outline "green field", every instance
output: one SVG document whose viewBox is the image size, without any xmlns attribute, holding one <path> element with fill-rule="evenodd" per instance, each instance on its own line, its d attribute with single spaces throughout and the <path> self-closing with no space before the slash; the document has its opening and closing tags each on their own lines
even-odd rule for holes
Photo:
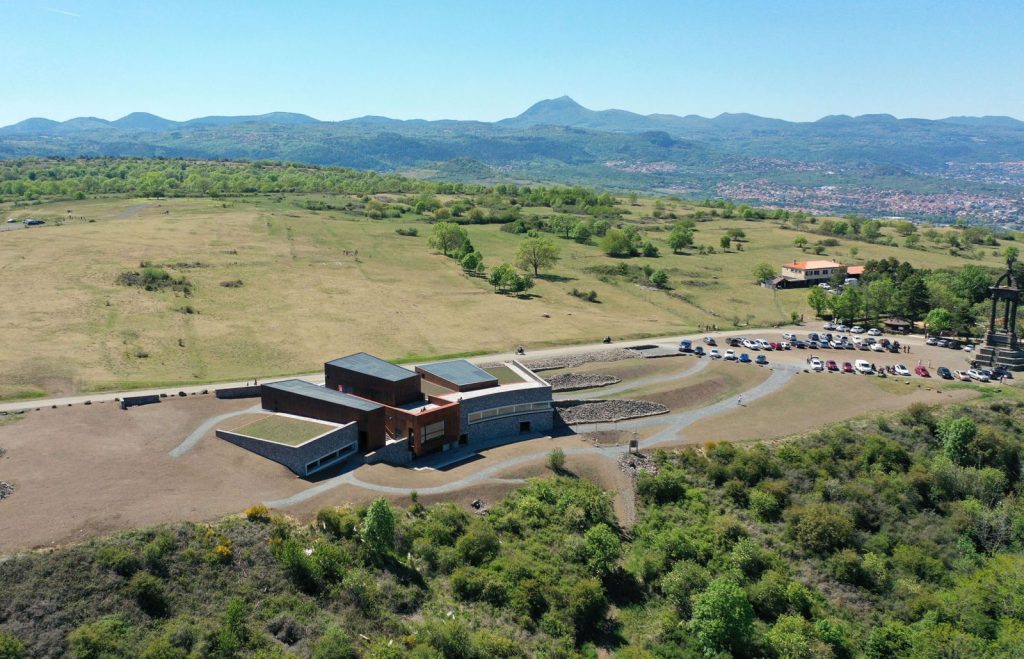
<svg viewBox="0 0 1024 659">
<path fill-rule="evenodd" d="M 256 438 L 289 445 L 296 446 L 330 431 L 332 427 L 325 424 L 288 417 L 273 415 L 232 430 L 234 432 Z"/>
<path fill-rule="evenodd" d="M 495 294 L 484 278 L 466 276 L 455 262 L 428 248 L 429 217 L 409 212 L 399 219 L 369 219 L 363 209 L 367 199 L 348 195 L 326 196 L 269 195 L 229 199 L 95 199 L 1 208 L 5 218 L 43 217 L 48 226 L 0 233 L 0 297 L 3 301 L 0 399 L 143 387 L 259 378 L 317 371 L 325 360 L 360 350 L 399 360 L 597 341 L 607 335 L 623 340 L 691 331 L 711 323 L 723 328 L 787 322 L 792 311 L 810 317 L 805 290 L 773 291 L 753 283 L 752 266 L 761 261 L 774 265 L 797 258 L 814 258 L 792 246 L 798 232 L 767 220 L 718 219 L 697 223 L 696 244 L 714 246 L 728 229 L 742 228 L 748 236 L 742 251 L 672 254 L 666 243 L 671 220 L 653 219 L 653 199 L 620 203 L 624 221 L 636 223 L 662 253 L 658 258 L 615 259 L 602 254 L 598 247 L 554 237 L 562 257 L 524 297 Z M 821 256 L 852 264 L 887 256 L 909 261 L 916 267 L 956 267 L 969 263 L 996 266 L 1001 260 L 987 247 L 976 261 L 954 256 L 928 243 L 919 251 L 844 239 Z M 523 236 L 501 231 L 498 224 L 466 226 L 472 241 L 489 266 L 512 259 Z M 152 291 L 116 283 L 122 272 L 139 270 L 144 261 L 188 282 L 191 295 L 169 288 Z M 594 273 L 594 268 L 624 264 L 664 269 L 669 275 L 668 291 L 639 285 L 621 276 Z M 685 217 L 695 206 L 669 200 L 665 210 Z M 346 210 L 311 211 L 303 208 L 312 198 Z M 587 302 L 569 294 L 573 288 L 598 293 L 598 303 Z M 384 203 L 413 202 L 413 195 L 376 195 Z M 551 215 L 551 208 L 524 207 L 521 215 Z M 396 235 L 399 227 L 417 227 L 418 237 Z M 806 234 L 812 244 L 822 236 Z"/>
</svg>

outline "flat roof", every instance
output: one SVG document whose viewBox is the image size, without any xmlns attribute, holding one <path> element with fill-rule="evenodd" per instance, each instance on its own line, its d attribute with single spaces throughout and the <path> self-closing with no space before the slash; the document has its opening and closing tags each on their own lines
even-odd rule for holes
<svg viewBox="0 0 1024 659">
<path fill-rule="evenodd" d="M 325 388 L 303 380 L 291 379 L 261 385 L 265 387 L 280 390 L 366 412 L 380 409 L 382 405 L 359 397 Z"/>
<path fill-rule="evenodd" d="M 800 261 L 788 263 L 783 266 L 788 268 L 800 270 L 813 269 L 817 269 L 836 268 L 843 267 L 842 264 L 829 260 L 813 260 L 809 261 Z"/>
<path fill-rule="evenodd" d="M 347 356 L 329 361 L 327 364 L 368 375 L 378 379 L 393 382 L 399 382 L 418 375 L 413 371 L 391 363 L 364 352 L 360 352 Z"/>
<path fill-rule="evenodd" d="M 465 386 L 485 384 L 497 386 L 499 380 L 496 376 L 465 360 L 452 360 L 417 366 L 417 371 L 431 375 L 460 387 Z"/>
</svg>

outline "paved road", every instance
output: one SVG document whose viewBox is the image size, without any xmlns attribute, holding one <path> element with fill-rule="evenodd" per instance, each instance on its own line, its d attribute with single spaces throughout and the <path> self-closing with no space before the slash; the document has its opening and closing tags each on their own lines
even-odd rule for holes
<svg viewBox="0 0 1024 659">
<path fill-rule="evenodd" d="M 342 485 L 348 485 L 383 494 L 402 495 L 409 494 L 413 491 L 426 495 L 451 493 L 480 482 L 493 480 L 495 475 L 510 468 L 531 462 L 545 456 L 548 450 L 540 450 L 500 461 L 463 478 L 437 486 L 413 488 L 389 486 L 366 482 L 358 478 L 357 471 L 351 471 L 324 481 L 291 496 L 276 500 L 264 502 L 271 508 L 287 508 L 304 502 Z M 626 423 L 643 427 L 663 427 L 656 434 L 639 442 L 640 448 L 648 448 L 677 440 L 680 433 L 687 427 L 698 421 L 735 410 L 737 406 L 737 400 L 731 397 L 715 404 L 693 410 L 629 421 L 622 424 L 590 424 L 573 427 L 578 433 L 621 427 Z M 744 404 L 771 394 L 784 387 L 799 369 L 794 367 L 776 366 L 767 380 L 741 393 Z M 580 447 L 564 449 L 567 455 L 598 455 L 615 460 L 624 447 Z M 478 452 L 479 448 L 469 447 L 466 452 Z M 674 376 L 679 379 L 694 368 Z"/>
</svg>

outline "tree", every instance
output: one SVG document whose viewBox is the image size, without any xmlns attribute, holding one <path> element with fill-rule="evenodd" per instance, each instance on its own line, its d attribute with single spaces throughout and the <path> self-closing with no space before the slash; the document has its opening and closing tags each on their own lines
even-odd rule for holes
<svg viewBox="0 0 1024 659">
<path fill-rule="evenodd" d="M 706 656 L 714 656 L 722 652 L 740 655 L 748 643 L 753 629 L 754 612 L 745 592 L 731 577 L 723 576 L 712 581 L 705 590 L 693 598 L 690 626 Z"/>
<path fill-rule="evenodd" d="M 571 232 L 576 224 L 575 219 L 569 215 L 553 215 L 549 221 L 549 226 L 552 232 L 565 238 L 569 238 Z"/>
<path fill-rule="evenodd" d="M 924 320 L 928 333 L 932 333 L 939 334 L 952 328 L 953 326 L 953 316 L 947 309 L 939 307 L 929 311 Z"/>
<path fill-rule="evenodd" d="M 920 274 L 916 273 L 907 277 L 899 287 L 896 297 L 896 305 L 899 311 L 908 319 L 912 321 L 920 320 L 929 309 L 929 295 L 924 279 Z"/>
<path fill-rule="evenodd" d="M 386 499 L 382 497 L 375 500 L 368 509 L 360 530 L 360 536 L 363 542 L 374 555 L 381 556 L 390 552 L 394 549 L 396 519 L 392 510 Z"/>
<path fill-rule="evenodd" d="M 584 535 L 585 549 L 588 567 L 597 577 L 603 577 L 613 572 L 616 565 L 622 554 L 621 542 L 618 536 L 607 524 L 599 523 L 588 530 Z"/>
<path fill-rule="evenodd" d="M 468 235 L 465 229 L 456 223 L 448 222 L 438 222 L 433 225 L 428 243 L 433 248 L 439 250 L 446 256 L 455 251 L 468 241 Z"/>
<path fill-rule="evenodd" d="M 496 292 L 522 292 L 533 287 L 534 283 L 533 278 L 527 275 L 520 275 L 510 264 L 504 263 L 493 267 L 488 277 L 488 282 L 494 287 Z"/>
<path fill-rule="evenodd" d="M 823 314 L 829 303 L 829 296 L 820 287 L 814 286 L 808 294 L 808 305 L 814 309 L 816 316 L 820 318 Z"/>
<path fill-rule="evenodd" d="M 804 251 L 808 244 L 808 239 L 803 236 L 798 236 L 793 240 L 793 244 L 802 251 Z"/>
<path fill-rule="evenodd" d="M 775 269 L 769 264 L 765 262 L 761 262 L 756 264 L 753 270 L 753 275 L 756 282 L 763 282 L 775 277 Z"/>
<path fill-rule="evenodd" d="M 1020 252 L 1018 248 L 1014 246 L 1007 246 L 1004 250 L 1003 255 L 1006 260 L 1017 260 Z"/>
<path fill-rule="evenodd" d="M 575 224 L 571 232 L 571 236 L 574 241 L 580 244 L 588 244 L 592 234 L 589 221 L 580 221 Z"/>
<path fill-rule="evenodd" d="M 864 304 L 866 313 L 874 318 L 876 323 L 881 316 L 890 313 L 896 293 L 896 288 L 889 276 L 884 276 L 869 282 L 864 289 Z"/>
<path fill-rule="evenodd" d="M 720 240 L 720 247 L 724 250 L 728 250 L 731 245 L 731 238 L 727 235 L 723 235 Z"/>
<path fill-rule="evenodd" d="M 739 241 L 747 238 L 744 230 L 737 228 L 731 228 L 726 231 L 726 235 L 735 241 Z"/>
<path fill-rule="evenodd" d="M 478 252 L 470 252 L 461 259 L 460 264 L 464 271 L 468 273 L 474 273 L 480 270 L 480 269 L 483 264 L 483 260 L 482 255 Z"/>
<path fill-rule="evenodd" d="M 636 206 L 638 201 L 639 196 L 637 192 L 633 191 L 628 193 L 628 200 L 630 205 Z"/>
<path fill-rule="evenodd" d="M 619 229 L 611 228 L 604 234 L 599 244 L 601 251 L 610 256 L 629 256 L 632 254 L 633 246 L 629 236 L 623 231 Z"/>
<path fill-rule="evenodd" d="M 532 270 L 535 277 L 538 273 L 540 268 L 547 268 L 553 265 L 559 258 L 559 248 L 545 237 L 525 238 L 518 247 L 516 255 L 516 265 L 523 270 Z"/>
<path fill-rule="evenodd" d="M 942 444 L 945 454 L 956 464 L 965 466 L 968 461 L 969 446 L 977 434 L 977 426 L 971 418 L 964 416 L 960 417 L 950 417 L 940 421 L 937 430 L 937 434 Z"/>
<path fill-rule="evenodd" d="M 669 279 L 667 273 L 663 270 L 657 270 L 650 275 L 650 282 L 659 288 L 666 288 Z"/>
<path fill-rule="evenodd" d="M 693 245 L 694 241 L 692 229 L 687 228 L 679 222 L 673 228 L 669 235 L 668 242 L 670 247 L 674 253 L 678 253 L 682 250 Z"/>
<path fill-rule="evenodd" d="M 953 291 L 971 304 L 975 304 L 984 300 L 988 297 L 990 287 L 992 282 L 987 272 L 978 265 L 968 265 L 959 269 L 953 279 L 952 284 Z"/>
</svg>

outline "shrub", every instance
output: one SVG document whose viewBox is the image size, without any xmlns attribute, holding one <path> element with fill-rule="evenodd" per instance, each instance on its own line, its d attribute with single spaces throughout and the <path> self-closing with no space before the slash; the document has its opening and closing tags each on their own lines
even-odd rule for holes
<svg viewBox="0 0 1024 659">
<path fill-rule="evenodd" d="M 754 612 L 746 595 L 740 586 L 727 577 L 718 577 L 704 591 L 693 598 L 690 626 L 697 638 L 698 643 L 708 657 L 723 652 L 740 655 L 747 645 L 753 630 Z"/>
<path fill-rule="evenodd" d="M 826 554 L 849 545 L 853 541 L 854 525 L 851 516 L 845 509 L 835 505 L 820 503 L 805 506 L 787 511 L 791 532 L 802 548 L 811 553 Z"/>
<path fill-rule="evenodd" d="M 261 523 L 265 523 L 270 521 L 270 510 L 265 504 L 257 504 L 248 508 L 244 513 L 246 518 L 250 521 Z"/>
<path fill-rule="evenodd" d="M 330 626 L 313 646 L 311 659 L 346 659 L 358 657 L 351 639 L 345 630 L 337 626 Z"/>
<path fill-rule="evenodd" d="M 398 235 L 412 237 L 418 236 L 418 229 L 414 227 L 407 228 L 397 228 L 395 231 Z"/>
<path fill-rule="evenodd" d="M 748 496 L 749 508 L 752 514 L 759 520 L 765 522 L 772 522 L 777 520 L 781 511 L 781 507 L 779 502 L 774 495 L 764 490 L 755 488 L 749 491 Z"/>
<path fill-rule="evenodd" d="M 105 546 L 97 551 L 96 557 L 100 564 L 112 570 L 117 574 L 124 577 L 129 577 L 137 571 L 140 567 L 140 563 L 136 555 L 127 549 L 121 547 L 111 546 Z"/>
<path fill-rule="evenodd" d="M 666 288 L 669 279 L 667 273 L 663 270 L 658 270 L 650 275 L 650 282 L 659 288 Z"/>
<path fill-rule="evenodd" d="M 500 545 L 497 535 L 492 527 L 486 522 L 481 519 L 471 524 L 464 535 L 456 543 L 456 550 L 464 561 L 472 565 L 479 565 L 494 559 L 500 551 Z"/>
<path fill-rule="evenodd" d="M 555 448 L 547 455 L 547 465 L 550 470 L 557 473 L 563 471 L 565 464 L 565 454 L 563 449 L 559 448 Z"/>
<path fill-rule="evenodd" d="M 139 571 L 129 581 L 128 589 L 142 610 L 151 617 L 162 617 L 168 612 L 169 604 L 161 581 L 155 576 L 147 572 Z"/>
<path fill-rule="evenodd" d="M 28 656 L 24 645 L 21 641 L 14 637 L 0 632 L 0 659 L 26 659 Z"/>
<path fill-rule="evenodd" d="M 662 578 L 660 586 L 661 591 L 672 604 L 681 617 L 685 619 L 690 618 L 692 597 L 696 593 L 703 590 L 707 585 L 709 580 L 709 574 L 706 568 L 695 562 L 687 560 L 683 560 L 675 563 L 670 572 Z"/>
<path fill-rule="evenodd" d="M 220 283 L 221 286 L 227 288 L 238 288 L 243 287 L 244 283 L 241 279 L 232 280 L 226 281 Z"/>
</svg>

